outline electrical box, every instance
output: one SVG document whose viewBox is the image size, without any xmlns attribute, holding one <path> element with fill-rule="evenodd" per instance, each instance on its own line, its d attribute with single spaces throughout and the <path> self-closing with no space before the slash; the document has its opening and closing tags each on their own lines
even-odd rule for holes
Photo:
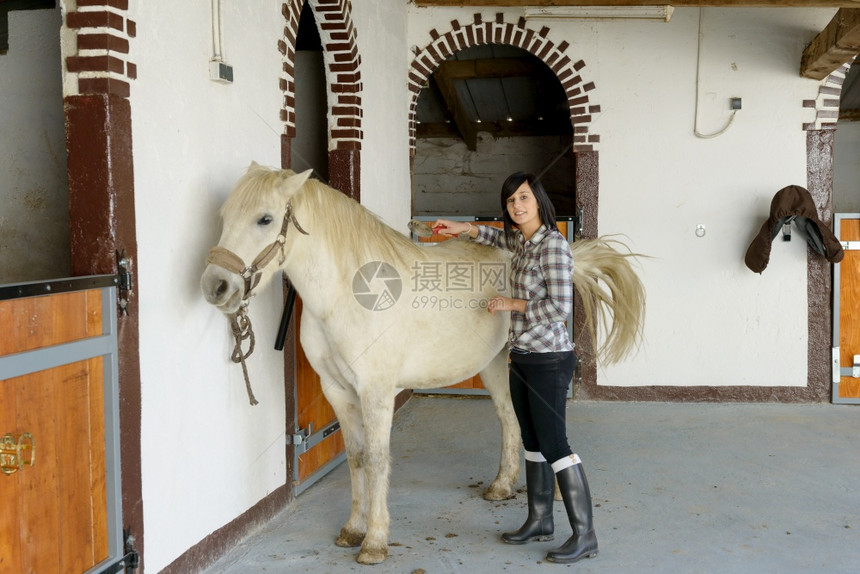
<svg viewBox="0 0 860 574">
<path fill-rule="evenodd" d="M 233 67 L 221 61 L 210 61 L 210 79 L 217 82 L 224 83 L 233 83 Z"/>
</svg>

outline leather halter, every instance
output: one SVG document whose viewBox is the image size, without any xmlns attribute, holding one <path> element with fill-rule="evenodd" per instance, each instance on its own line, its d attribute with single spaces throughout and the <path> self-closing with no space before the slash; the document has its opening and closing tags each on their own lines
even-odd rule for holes
<svg viewBox="0 0 860 574">
<path fill-rule="evenodd" d="M 284 246 L 289 225 L 291 222 L 301 234 L 309 235 L 297 221 L 293 213 L 291 203 L 288 202 L 280 231 L 274 242 L 263 248 L 250 265 L 246 265 L 240 257 L 224 247 L 216 246 L 210 249 L 206 264 L 214 264 L 239 275 L 244 279 L 245 286 L 242 300 L 246 302 L 259 282 L 263 269 L 270 263 L 275 256 L 277 251 L 280 250 L 279 264 L 284 261 Z"/>
</svg>

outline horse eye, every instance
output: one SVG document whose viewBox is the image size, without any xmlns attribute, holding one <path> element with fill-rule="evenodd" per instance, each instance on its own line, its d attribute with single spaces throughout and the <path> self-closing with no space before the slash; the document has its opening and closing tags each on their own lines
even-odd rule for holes
<svg viewBox="0 0 860 574">
<path fill-rule="evenodd" d="M 264 226 L 268 225 L 272 223 L 273 219 L 270 215 L 264 215 L 258 220 L 257 224 L 263 226 Z"/>
</svg>

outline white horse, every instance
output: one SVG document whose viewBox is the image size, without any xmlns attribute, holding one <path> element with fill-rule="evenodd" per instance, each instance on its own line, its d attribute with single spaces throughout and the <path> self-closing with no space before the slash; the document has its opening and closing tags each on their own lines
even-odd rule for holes
<svg viewBox="0 0 860 574">
<path fill-rule="evenodd" d="M 335 411 L 343 433 L 352 486 L 352 510 L 335 543 L 341 547 L 361 546 L 357 562 L 375 565 L 388 556 L 389 517 L 387 499 L 390 464 L 389 444 L 395 396 L 401 389 L 442 388 L 480 373 L 502 425 L 501 458 L 497 475 L 483 496 L 491 501 L 511 498 L 519 472 L 520 435 L 509 393 L 506 361 L 509 314 L 488 314 L 485 301 L 508 288 L 509 253 L 458 239 L 430 246 L 420 245 L 381 222 L 375 215 L 347 196 L 309 177 L 310 170 L 298 175 L 289 170 L 274 170 L 252 163 L 222 207 L 223 229 L 219 244 L 212 250 L 200 284 L 206 300 L 227 314 L 242 313 L 251 291 L 258 283 L 265 284 L 278 268 L 284 271 L 302 299 L 301 344 L 309 361 L 321 379 L 322 390 Z M 573 243 L 575 270 L 573 281 L 586 303 L 593 303 L 597 322 L 607 327 L 605 351 L 609 360 L 621 359 L 637 340 L 644 312 L 644 291 L 627 258 L 601 239 Z"/>
</svg>

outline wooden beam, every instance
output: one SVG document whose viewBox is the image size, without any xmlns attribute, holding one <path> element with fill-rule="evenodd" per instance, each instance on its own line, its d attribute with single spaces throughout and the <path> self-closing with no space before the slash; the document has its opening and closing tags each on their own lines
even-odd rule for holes
<svg viewBox="0 0 860 574">
<path fill-rule="evenodd" d="M 443 99 L 447 108 L 452 114 L 454 122 L 469 150 L 475 151 L 477 144 L 477 132 L 474 130 L 466 112 L 463 107 L 454 84 L 453 78 L 447 75 L 445 66 L 440 66 L 433 72 L 433 77 L 437 84 Z"/>
<path fill-rule="evenodd" d="M 530 6 L 541 7 L 564 6 L 651 6 L 660 3 L 653 0 L 414 0 L 417 6 L 422 7 L 442 6 L 449 7 L 521 7 Z M 676 7 L 815 7 L 856 8 L 860 7 L 860 0 L 676 0 L 663 3 Z"/>
<path fill-rule="evenodd" d="M 554 135 L 564 135 L 573 133 L 569 117 L 558 120 L 527 121 L 471 123 L 471 129 L 475 132 L 488 132 L 495 138 L 512 137 L 532 137 Z M 461 138 L 458 129 L 451 123 L 419 123 L 416 128 L 416 136 L 421 139 L 438 138 Z"/>
<path fill-rule="evenodd" d="M 840 8 L 824 30 L 817 35 L 804 51 L 801 60 L 800 74 L 804 77 L 819 80 L 823 79 L 832 72 L 851 60 L 860 52 L 860 9 L 852 9 Z"/>
<path fill-rule="evenodd" d="M 439 67 L 444 69 L 445 74 L 453 79 L 494 78 L 529 76 L 546 72 L 547 67 L 533 59 L 523 58 L 496 58 L 490 59 L 454 60 L 442 62 Z"/>
</svg>

